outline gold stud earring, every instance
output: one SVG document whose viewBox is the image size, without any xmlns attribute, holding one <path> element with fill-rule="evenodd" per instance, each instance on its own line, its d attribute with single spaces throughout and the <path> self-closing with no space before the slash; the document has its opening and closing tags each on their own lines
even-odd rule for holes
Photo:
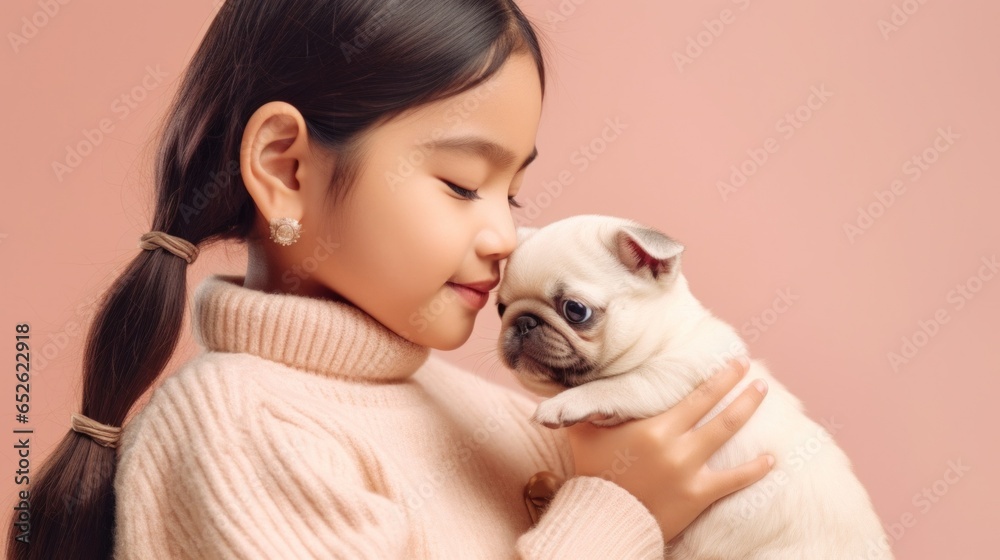
<svg viewBox="0 0 1000 560">
<path fill-rule="evenodd" d="M 274 218 L 270 220 L 270 239 L 281 245 L 286 246 L 290 245 L 299 239 L 302 227 L 297 219 L 284 217 L 282 218 Z"/>
</svg>

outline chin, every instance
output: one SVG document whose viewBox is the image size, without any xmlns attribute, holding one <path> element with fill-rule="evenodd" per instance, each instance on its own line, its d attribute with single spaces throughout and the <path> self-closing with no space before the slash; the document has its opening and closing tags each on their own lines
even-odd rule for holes
<svg viewBox="0 0 1000 560">
<path fill-rule="evenodd" d="M 414 336 L 411 340 L 416 343 L 436 349 L 444 351 L 449 351 L 454 350 L 464 345 L 471 336 L 472 332 L 473 322 L 467 320 L 468 326 L 457 324 L 462 321 L 448 321 L 453 328 L 436 330 L 429 329 Z M 442 318 L 438 320 L 444 323 L 445 319 Z"/>
<path fill-rule="evenodd" d="M 545 369 L 532 359 L 522 354 L 518 356 L 516 368 L 512 366 L 504 361 L 505 366 L 512 372 L 516 380 L 526 389 L 536 395 L 547 398 L 556 395 L 567 389 L 549 378 Z"/>
<path fill-rule="evenodd" d="M 524 388 L 536 395 L 547 398 L 555 396 L 565 390 L 566 388 L 550 381 L 545 381 L 539 380 L 533 377 L 516 374 L 515 377 Z"/>
</svg>

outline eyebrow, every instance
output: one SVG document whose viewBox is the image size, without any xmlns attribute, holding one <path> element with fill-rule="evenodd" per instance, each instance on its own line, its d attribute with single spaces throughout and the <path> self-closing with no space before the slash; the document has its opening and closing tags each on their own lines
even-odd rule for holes
<svg viewBox="0 0 1000 560">
<path fill-rule="evenodd" d="M 506 168 L 516 161 L 516 155 L 509 149 L 492 141 L 477 136 L 461 136 L 427 141 L 420 146 L 432 149 L 442 149 L 463 152 L 483 158 L 500 168 Z M 532 151 L 518 167 L 518 172 L 527 167 L 539 154 L 536 146 Z"/>
</svg>

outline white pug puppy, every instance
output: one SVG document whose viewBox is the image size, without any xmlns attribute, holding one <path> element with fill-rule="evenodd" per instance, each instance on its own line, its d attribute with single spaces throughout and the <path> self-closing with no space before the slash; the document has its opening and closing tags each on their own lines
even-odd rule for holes
<svg viewBox="0 0 1000 560">
<path fill-rule="evenodd" d="M 496 297 L 502 324 L 498 353 L 524 387 L 543 397 L 532 420 L 554 429 L 586 420 L 604 426 L 656 415 L 672 407 L 730 359 L 747 353 L 746 345 L 731 326 L 715 317 L 693 297 L 679 266 L 683 245 L 662 233 L 628 219 L 597 215 L 579 215 L 539 228 L 518 227 L 518 246 L 509 257 Z M 775 465 L 765 478 L 714 503 L 666 548 L 668 559 L 775 559 L 792 560 L 893 559 L 889 543 L 867 493 L 853 472 L 849 459 L 824 428 L 804 415 L 803 404 L 772 376 L 760 360 L 753 360 L 745 378 L 698 423 L 699 427 L 726 407 L 753 379 L 764 378 L 770 387 L 766 398 L 746 424 L 709 459 L 708 466 L 716 471 L 734 467 L 769 452 L 777 459 Z"/>
</svg>

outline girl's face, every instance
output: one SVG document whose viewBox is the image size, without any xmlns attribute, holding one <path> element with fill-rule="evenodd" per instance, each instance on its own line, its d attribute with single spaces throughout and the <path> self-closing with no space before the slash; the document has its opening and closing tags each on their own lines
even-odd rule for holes
<svg viewBox="0 0 1000 560">
<path fill-rule="evenodd" d="M 397 333 L 421 345 L 450 351 L 467 341 L 481 307 L 470 302 L 451 284 L 499 281 L 500 263 L 516 246 L 516 232 L 509 198 L 517 195 L 527 165 L 533 158 L 542 102 L 538 71 L 529 55 L 513 55 L 492 79 L 463 94 L 414 109 L 367 132 L 361 152 L 365 161 L 349 196 L 331 212 L 323 211 L 326 183 L 337 161 L 311 154 L 306 136 L 280 133 L 295 126 L 254 114 L 244 136 L 243 177 L 260 211 L 258 231 L 267 231 L 266 218 L 287 216 L 299 219 L 304 230 L 296 243 L 284 248 L 267 239 L 251 244 L 246 286 L 264 290 L 349 300 Z M 256 136 L 255 149 L 247 148 L 247 135 Z"/>
</svg>

